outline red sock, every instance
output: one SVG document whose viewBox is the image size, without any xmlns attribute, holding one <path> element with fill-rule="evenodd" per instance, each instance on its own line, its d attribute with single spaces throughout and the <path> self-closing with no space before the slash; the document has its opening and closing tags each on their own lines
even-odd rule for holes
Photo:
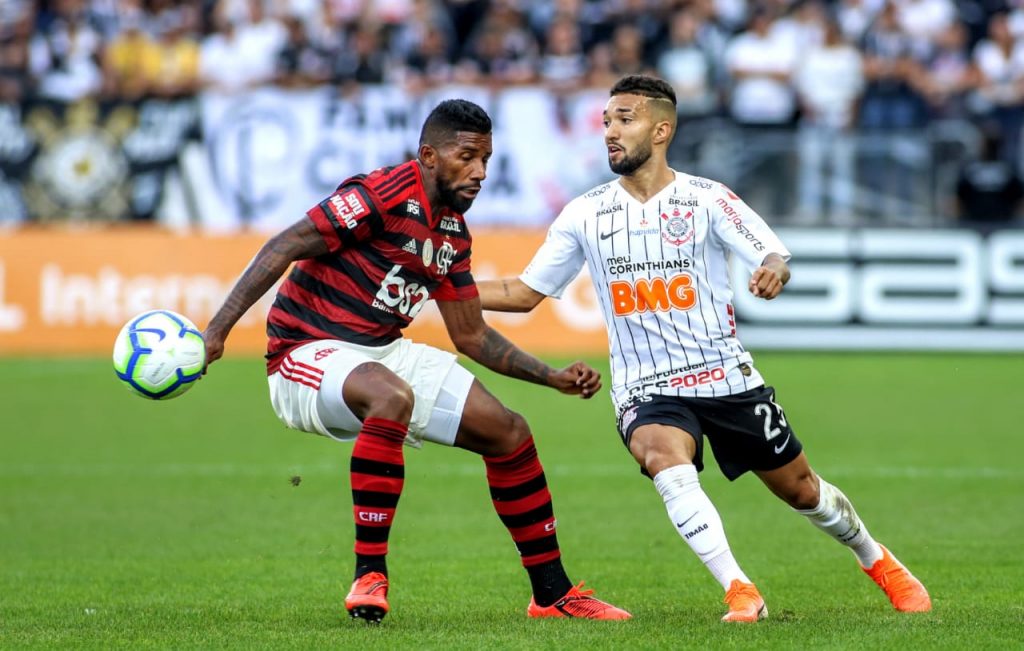
<svg viewBox="0 0 1024 651">
<path fill-rule="evenodd" d="M 355 442 L 350 463 L 355 529 L 355 551 L 358 557 L 380 557 L 381 563 L 388 550 L 388 538 L 395 511 L 404 484 L 404 467 L 403 444 L 407 431 L 407 425 L 381 418 L 367 418 Z"/>
<path fill-rule="evenodd" d="M 556 524 L 551 498 L 532 436 L 511 454 L 498 457 L 484 457 L 492 501 L 500 518 L 509 531 L 519 551 L 523 565 L 527 568 L 559 559 L 560 555 L 555 529 Z"/>
</svg>

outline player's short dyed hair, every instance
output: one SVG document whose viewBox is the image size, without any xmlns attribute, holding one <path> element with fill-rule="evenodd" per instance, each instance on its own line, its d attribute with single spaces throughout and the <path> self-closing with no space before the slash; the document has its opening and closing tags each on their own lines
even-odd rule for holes
<svg viewBox="0 0 1024 651">
<path fill-rule="evenodd" d="M 441 102 L 430 113 L 424 123 L 420 135 L 419 144 L 439 145 L 443 142 L 453 138 L 458 131 L 482 134 L 488 134 L 492 132 L 492 122 L 485 110 L 475 103 L 461 99 L 450 99 Z"/>
<path fill-rule="evenodd" d="M 661 79 L 646 75 L 630 75 L 622 78 L 611 88 L 610 97 L 622 94 L 630 94 L 642 96 L 654 99 L 668 100 L 674 108 L 677 104 L 675 91 L 670 84 Z"/>
</svg>

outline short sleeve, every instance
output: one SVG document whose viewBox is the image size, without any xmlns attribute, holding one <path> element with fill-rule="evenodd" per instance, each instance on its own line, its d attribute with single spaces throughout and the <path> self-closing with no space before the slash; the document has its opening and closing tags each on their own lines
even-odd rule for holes
<svg viewBox="0 0 1024 651">
<path fill-rule="evenodd" d="M 383 230 L 383 217 L 369 190 L 360 184 L 350 184 L 341 187 L 307 212 L 312 221 L 332 252 L 353 246 L 370 238 Z"/>
<path fill-rule="evenodd" d="M 536 291 L 551 297 L 559 298 L 567 286 L 579 273 L 585 261 L 585 254 L 574 228 L 573 218 L 575 202 L 567 205 L 549 228 L 545 241 L 538 250 L 520 278 L 528 286 Z"/>
<path fill-rule="evenodd" d="M 726 244 L 727 248 L 739 256 L 750 271 L 760 266 L 768 254 L 776 253 L 788 261 L 791 256 L 790 252 L 762 218 L 740 198 L 723 184 L 717 184 L 718 188 L 713 191 L 714 201 L 711 212 L 711 226 L 716 235 Z"/>
</svg>

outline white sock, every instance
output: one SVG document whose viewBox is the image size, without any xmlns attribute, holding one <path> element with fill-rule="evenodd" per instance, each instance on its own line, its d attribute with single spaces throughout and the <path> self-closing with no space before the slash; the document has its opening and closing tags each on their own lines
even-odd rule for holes
<svg viewBox="0 0 1024 651">
<path fill-rule="evenodd" d="M 797 512 L 805 516 L 817 527 L 845 546 L 849 547 L 863 567 L 869 568 L 878 560 L 882 558 L 882 551 L 878 544 L 871 536 L 848 499 L 840 490 L 827 482 L 819 476 L 819 503 L 815 508 L 807 510 L 797 510 Z"/>
<path fill-rule="evenodd" d="M 669 517 L 679 534 L 719 582 L 726 591 L 734 579 L 747 583 L 751 583 L 738 565 L 729 547 L 720 517 L 715 507 L 700 486 L 696 467 L 691 464 L 670 467 L 663 470 L 654 477 L 655 487 L 663 498 Z"/>
</svg>

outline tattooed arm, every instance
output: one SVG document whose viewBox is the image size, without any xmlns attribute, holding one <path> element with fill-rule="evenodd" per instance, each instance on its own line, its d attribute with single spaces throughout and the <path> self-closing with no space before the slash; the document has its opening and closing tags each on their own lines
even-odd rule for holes
<svg viewBox="0 0 1024 651">
<path fill-rule="evenodd" d="M 450 337 L 458 351 L 495 372 L 518 379 L 555 388 L 563 393 L 578 395 L 586 399 L 592 397 L 601 387 L 599 373 L 582 362 L 576 362 L 563 369 L 554 369 L 542 361 L 522 350 L 484 322 L 479 298 L 460 301 L 436 301 Z"/>
<path fill-rule="evenodd" d="M 208 365 L 223 355 L 224 343 L 231 329 L 247 310 L 269 290 L 294 261 L 318 256 L 328 252 L 327 246 L 311 220 L 307 216 L 273 237 L 265 243 L 242 274 L 221 306 L 209 323 L 204 333 Z"/>
</svg>

